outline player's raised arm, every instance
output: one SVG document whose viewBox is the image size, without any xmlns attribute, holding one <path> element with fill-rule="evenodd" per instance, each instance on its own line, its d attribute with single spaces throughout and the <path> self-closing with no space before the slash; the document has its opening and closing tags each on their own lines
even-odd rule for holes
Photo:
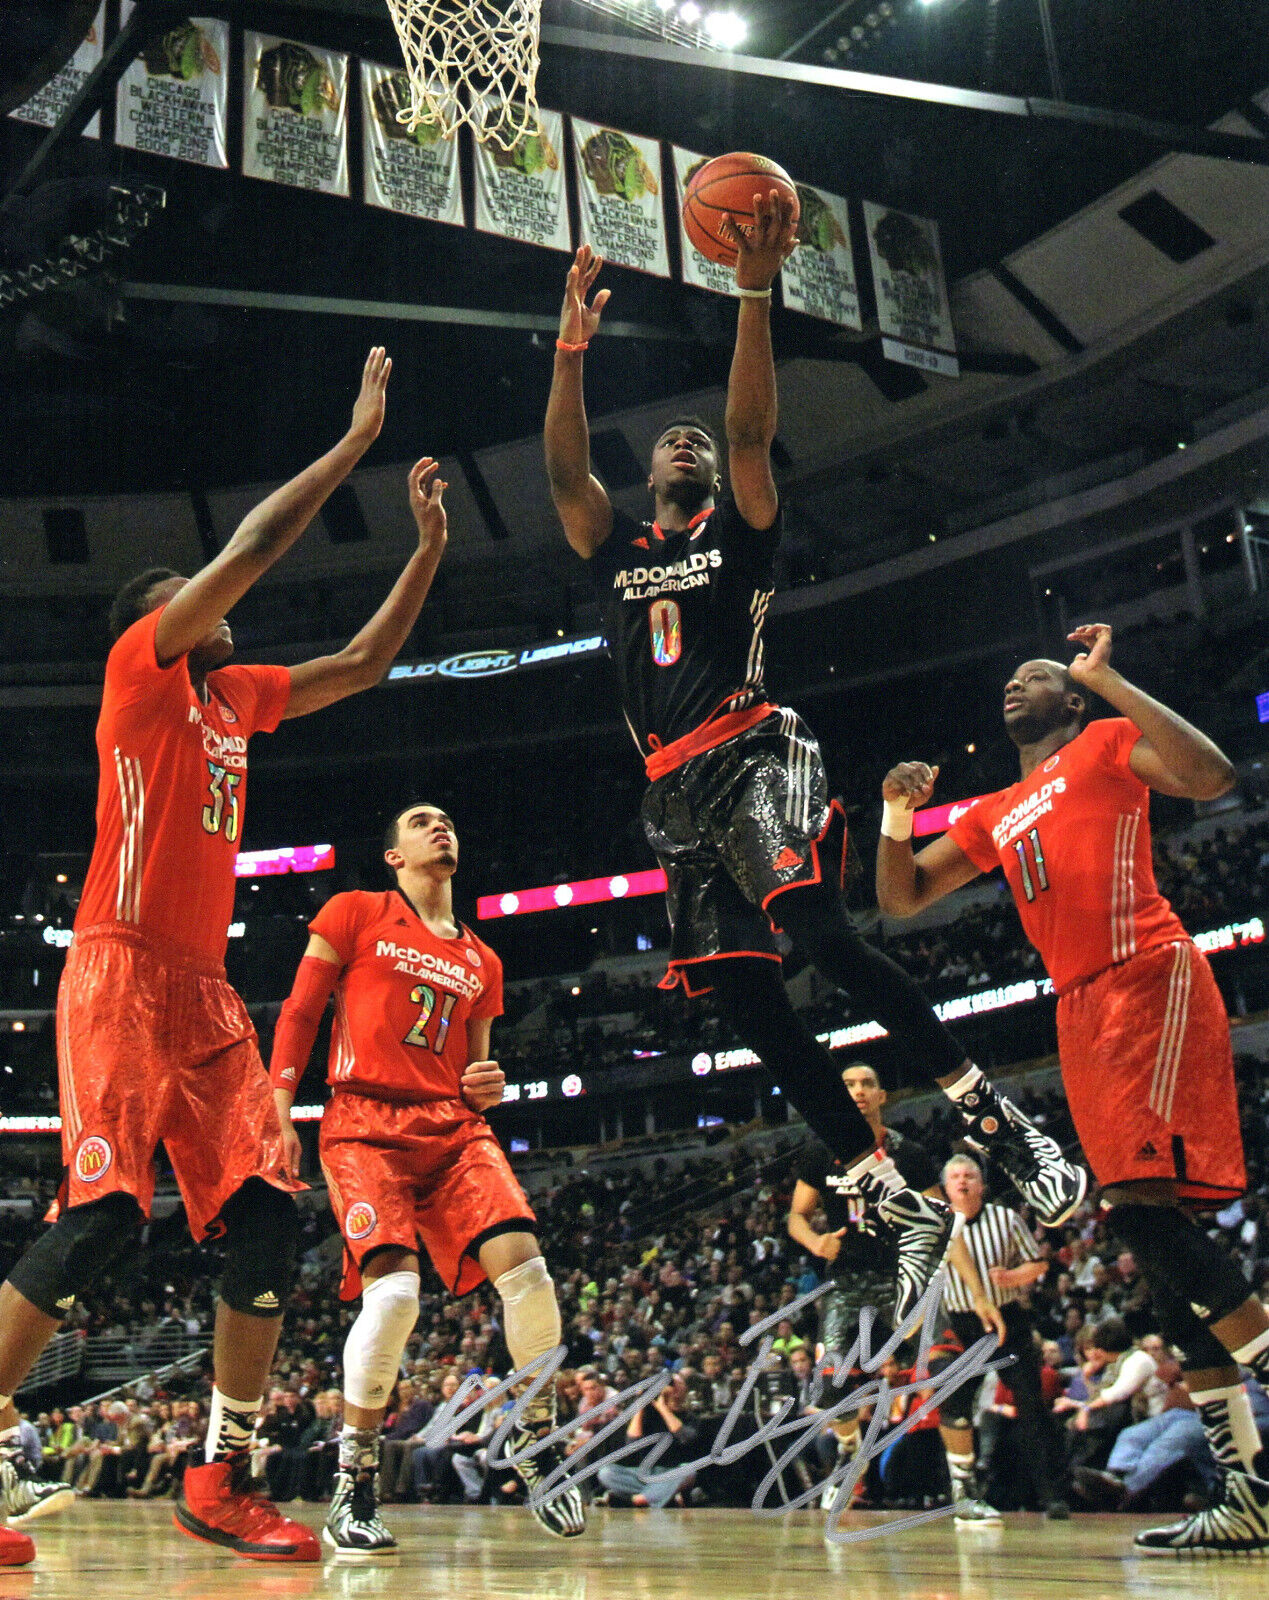
<svg viewBox="0 0 1269 1600">
<path fill-rule="evenodd" d="M 876 861 L 876 890 L 879 906 L 884 915 L 908 917 L 978 876 L 980 870 L 948 834 L 943 836 L 914 856 L 911 843 L 913 810 L 929 801 L 939 770 L 918 762 L 898 764 L 883 781 L 884 814 Z"/>
<path fill-rule="evenodd" d="M 1142 736 L 1131 752 L 1129 764 L 1137 777 L 1151 788 L 1176 797 L 1208 801 L 1226 793 L 1236 781 L 1236 769 L 1215 743 L 1189 722 L 1123 678 L 1110 664 L 1112 631 L 1108 624 L 1092 624 L 1077 628 L 1067 637 L 1084 648 L 1069 665 L 1070 676 L 1079 687 L 1096 693 L 1141 730 Z"/>
<path fill-rule="evenodd" d="M 544 427 L 546 464 L 553 502 L 560 517 L 568 543 L 581 555 L 588 559 L 609 536 L 612 526 L 612 507 L 601 482 L 591 473 L 588 424 L 585 411 L 582 368 L 582 354 L 597 329 L 611 291 L 600 289 L 588 304 L 587 299 L 603 261 L 585 245 L 580 247 L 567 277 L 551 387 Z"/>
<path fill-rule="evenodd" d="M 345 963 L 334 949 L 321 935 L 312 934 L 299 965 L 292 989 L 283 1006 L 275 1029 L 269 1074 L 282 1133 L 285 1155 L 290 1176 L 298 1177 L 301 1155 L 300 1142 L 292 1121 L 291 1110 L 300 1080 L 306 1070 L 325 1008 Z"/>
<path fill-rule="evenodd" d="M 755 195 L 753 227 L 745 231 L 729 216 L 725 224 L 737 249 L 736 279 L 741 293 L 735 347 L 728 385 L 726 421 L 731 489 L 739 512 L 751 527 L 764 531 L 774 523 L 778 510 L 778 498 L 771 470 L 770 449 L 777 427 L 777 390 L 770 330 L 771 285 L 796 243 L 796 222 L 792 201 L 773 190 L 767 196 Z"/>
<path fill-rule="evenodd" d="M 334 448 L 264 500 L 247 515 L 223 550 L 176 594 L 162 612 L 155 631 L 155 648 L 160 665 L 167 665 L 189 652 L 207 635 L 260 576 L 296 542 L 333 490 L 345 479 L 378 436 L 384 417 L 386 388 L 392 363 L 380 346 L 369 351 L 349 430 Z"/>
<path fill-rule="evenodd" d="M 414 465 L 409 477 L 409 498 L 419 535 L 418 546 L 379 609 L 344 649 L 333 655 L 313 659 L 290 669 L 291 694 L 285 716 L 291 718 L 311 712 L 379 683 L 407 639 L 427 595 L 447 543 L 447 517 L 442 497 L 448 485 L 440 480 L 438 462 L 426 456 Z"/>
</svg>

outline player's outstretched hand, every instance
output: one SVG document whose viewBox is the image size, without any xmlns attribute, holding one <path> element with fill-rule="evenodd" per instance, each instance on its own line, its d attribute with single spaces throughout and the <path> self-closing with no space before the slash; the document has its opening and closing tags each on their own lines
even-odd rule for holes
<svg viewBox="0 0 1269 1600">
<path fill-rule="evenodd" d="M 724 219 L 723 226 L 737 250 L 736 277 L 738 288 L 764 290 L 770 287 L 785 261 L 797 246 L 797 222 L 792 199 L 773 188 L 767 195 L 755 194 L 753 203 L 754 221 L 750 227 L 742 227 L 730 212 Z"/>
<path fill-rule="evenodd" d="M 349 433 L 365 450 L 377 438 L 383 423 L 386 406 L 386 389 L 393 363 L 383 347 L 375 347 L 370 350 L 364 367 L 360 392 L 354 405 Z"/>
<path fill-rule="evenodd" d="M 576 253 L 573 265 L 569 269 L 561 314 L 559 338 L 562 343 L 578 345 L 588 342 L 598 329 L 603 310 L 612 292 L 606 288 L 598 291 L 589 303 L 587 299 L 604 261 L 587 245 L 582 245 Z"/>
<path fill-rule="evenodd" d="M 409 476 L 409 496 L 411 508 L 418 527 L 421 547 L 430 550 L 438 546 L 443 548 L 447 540 L 447 516 L 442 497 L 449 484 L 439 478 L 439 464 L 433 457 L 423 457 L 415 464 Z"/>
<path fill-rule="evenodd" d="M 903 762 L 892 768 L 883 781 L 883 799 L 893 804 L 907 804 L 908 809 L 913 810 L 927 803 L 933 792 L 940 768 L 921 762 Z"/>
<path fill-rule="evenodd" d="M 496 1061 L 489 1060 L 469 1063 L 462 1076 L 460 1085 L 464 1100 L 473 1111 L 483 1112 L 501 1102 L 506 1081 L 504 1074 Z"/>
<path fill-rule="evenodd" d="M 1112 642 L 1112 629 L 1110 625 L 1094 623 L 1080 626 L 1068 635 L 1068 640 L 1084 647 L 1071 663 L 1069 670 L 1072 678 L 1078 683 L 1091 685 L 1109 667 Z"/>
</svg>

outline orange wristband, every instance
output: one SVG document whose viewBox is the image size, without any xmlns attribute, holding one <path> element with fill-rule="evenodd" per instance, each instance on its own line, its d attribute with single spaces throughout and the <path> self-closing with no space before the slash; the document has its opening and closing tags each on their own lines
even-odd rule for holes
<svg viewBox="0 0 1269 1600">
<path fill-rule="evenodd" d="M 556 344 L 556 349 L 571 353 L 579 353 L 585 351 L 588 347 L 589 341 L 583 341 L 579 343 L 570 343 L 558 338 Z"/>
</svg>

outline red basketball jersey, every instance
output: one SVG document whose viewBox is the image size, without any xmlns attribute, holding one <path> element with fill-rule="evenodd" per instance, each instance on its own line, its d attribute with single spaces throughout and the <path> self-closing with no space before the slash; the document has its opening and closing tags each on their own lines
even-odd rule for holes
<svg viewBox="0 0 1269 1600">
<path fill-rule="evenodd" d="M 1002 865 L 1027 936 L 1037 948 L 1059 994 L 1134 954 L 1188 937 L 1171 906 L 1157 888 L 1152 867 L 1148 788 L 1131 770 L 1128 757 L 1142 734 L 1128 718 L 1096 720 L 1023 780 L 974 804 L 949 830 L 950 837 L 984 873 Z"/>
<path fill-rule="evenodd" d="M 207 675 L 208 704 L 195 694 L 184 657 L 160 668 L 154 645 L 161 608 L 138 620 L 116 641 L 107 658 L 102 705 L 96 731 L 99 772 L 95 844 L 75 922 L 76 928 L 118 922 L 216 962 L 223 960 L 233 908 L 235 874 L 245 808 L 248 739 L 257 731 L 274 731 L 287 709 L 291 679 L 286 667 L 228 665 Z"/>
<path fill-rule="evenodd" d="M 336 988 L 328 1073 L 330 1085 L 391 1099 L 415 1102 L 458 1098 L 461 1078 L 469 1059 L 467 1023 L 503 1013 L 502 964 L 496 953 L 463 926 L 457 939 L 441 939 L 423 923 L 406 897 L 396 889 L 378 893 L 355 891 L 335 895 L 310 923 L 310 931 L 328 941 L 344 963 Z"/>
</svg>

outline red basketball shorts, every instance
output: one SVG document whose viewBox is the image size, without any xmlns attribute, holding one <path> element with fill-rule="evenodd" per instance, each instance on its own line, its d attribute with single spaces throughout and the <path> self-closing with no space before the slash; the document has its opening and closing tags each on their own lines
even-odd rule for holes
<svg viewBox="0 0 1269 1600">
<path fill-rule="evenodd" d="M 1187 940 L 1140 953 L 1061 996 L 1057 1008 L 1057 1030 L 1064 1083 L 1076 1129 L 1094 1175 L 1101 1186 L 1133 1179 L 1176 1179 L 1183 1196 L 1221 1201 L 1242 1193 L 1246 1185 L 1229 1028 L 1225 1006 L 1205 957 Z"/>
<path fill-rule="evenodd" d="M 74 1207 L 116 1191 L 133 1195 L 148 1216 L 154 1192 L 154 1154 L 162 1140 L 176 1175 L 194 1238 L 201 1241 L 228 1199 L 253 1175 L 289 1192 L 306 1187 L 286 1176 L 278 1118 L 254 1029 L 243 1004 L 219 966 L 164 948 L 129 928 L 107 923 L 75 934 L 57 996 L 57 1042 L 63 1157 L 67 1172 L 60 1203 Z"/>
<path fill-rule="evenodd" d="M 345 1273 L 340 1297 L 354 1300 L 361 1292 L 360 1265 L 372 1251 L 388 1246 L 417 1251 L 420 1238 L 440 1278 L 455 1294 L 467 1294 L 487 1276 L 468 1247 L 492 1230 L 508 1231 L 514 1223 L 534 1232 L 538 1222 L 489 1125 L 460 1102 L 392 1103 L 341 1090 L 326 1107 L 321 1127 L 320 1152 L 333 1210 L 345 1241 Z"/>
</svg>

